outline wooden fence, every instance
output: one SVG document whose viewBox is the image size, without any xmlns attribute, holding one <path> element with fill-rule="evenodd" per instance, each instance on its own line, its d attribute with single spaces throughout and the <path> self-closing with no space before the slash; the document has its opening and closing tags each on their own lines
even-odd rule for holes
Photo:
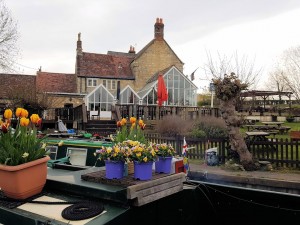
<svg viewBox="0 0 300 225">
<path fill-rule="evenodd" d="M 292 141 L 289 139 L 277 139 L 269 139 L 266 141 L 257 141 L 247 144 L 248 148 L 255 158 L 261 161 L 269 161 L 272 165 L 276 167 L 280 167 L 295 168 L 300 169 L 300 141 Z M 204 139 L 186 138 L 186 142 L 188 146 L 188 155 L 187 153 L 189 159 L 196 159 L 205 160 L 206 150 L 212 148 L 217 147 L 217 152 L 220 164 L 224 164 L 228 159 L 228 155 L 230 147 L 228 140 L 224 139 Z M 168 137 L 163 137 L 158 134 L 147 134 L 147 139 L 152 142 L 159 143 L 165 143 L 173 145 L 176 150 L 178 155 L 182 155 L 183 138 L 182 136 Z"/>
</svg>

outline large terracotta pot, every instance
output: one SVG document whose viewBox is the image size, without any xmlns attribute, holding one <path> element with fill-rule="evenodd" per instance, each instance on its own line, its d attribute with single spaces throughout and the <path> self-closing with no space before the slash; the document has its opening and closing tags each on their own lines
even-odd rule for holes
<svg viewBox="0 0 300 225">
<path fill-rule="evenodd" d="M 15 166 L 0 165 L 0 187 L 3 192 L 5 196 L 15 199 L 25 199 L 34 195 L 39 194 L 42 190 L 46 182 L 47 174 L 47 162 L 51 157 L 47 156 L 40 159 L 19 165 Z"/>
</svg>

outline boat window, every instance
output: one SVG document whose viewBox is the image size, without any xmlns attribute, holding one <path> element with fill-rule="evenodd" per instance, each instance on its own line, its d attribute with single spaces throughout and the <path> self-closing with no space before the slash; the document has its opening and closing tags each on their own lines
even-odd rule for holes
<svg viewBox="0 0 300 225">
<path fill-rule="evenodd" d="M 49 150 L 49 156 L 51 159 L 52 160 L 56 160 L 57 154 L 58 146 L 46 146 L 45 150 L 46 150 L 47 153 Z"/>
<path fill-rule="evenodd" d="M 87 153 L 87 149 L 83 148 L 79 148 L 69 147 L 67 149 L 67 155 L 65 156 L 69 157 L 69 160 L 72 165 L 75 165 L 86 166 Z"/>
</svg>

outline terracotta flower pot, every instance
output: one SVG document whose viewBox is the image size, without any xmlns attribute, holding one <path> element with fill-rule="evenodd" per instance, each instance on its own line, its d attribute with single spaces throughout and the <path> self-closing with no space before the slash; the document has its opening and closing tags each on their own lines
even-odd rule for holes
<svg viewBox="0 0 300 225">
<path fill-rule="evenodd" d="M 15 199 L 25 199 L 34 195 L 39 194 L 42 190 L 46 182 L 47 174 L 47 162 L 51 157 L 47 156 L 40 159 L 19 165 L 13 166 L 0 165 L 0 187 L 3 192 L 5 196 Z"/>
</svg>

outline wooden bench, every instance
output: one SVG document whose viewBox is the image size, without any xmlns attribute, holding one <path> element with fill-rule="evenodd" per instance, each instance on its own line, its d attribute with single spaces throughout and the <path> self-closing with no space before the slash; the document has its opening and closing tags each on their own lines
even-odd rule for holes
<svg viewBox="0 0 300 225">
<path fill-rule="evenodd" d="M 291 128 L 291 127 L 286 126 L 282 126 L 278 128 L 280 134 L 287 134 L 288 132 Z"/>
<path fill-rule="evenodd" d="M 289 135 L 290 134 L 291 141 L 292 140 L 300 140 L 300 131 L 290 131 Z"/>
</svg>

